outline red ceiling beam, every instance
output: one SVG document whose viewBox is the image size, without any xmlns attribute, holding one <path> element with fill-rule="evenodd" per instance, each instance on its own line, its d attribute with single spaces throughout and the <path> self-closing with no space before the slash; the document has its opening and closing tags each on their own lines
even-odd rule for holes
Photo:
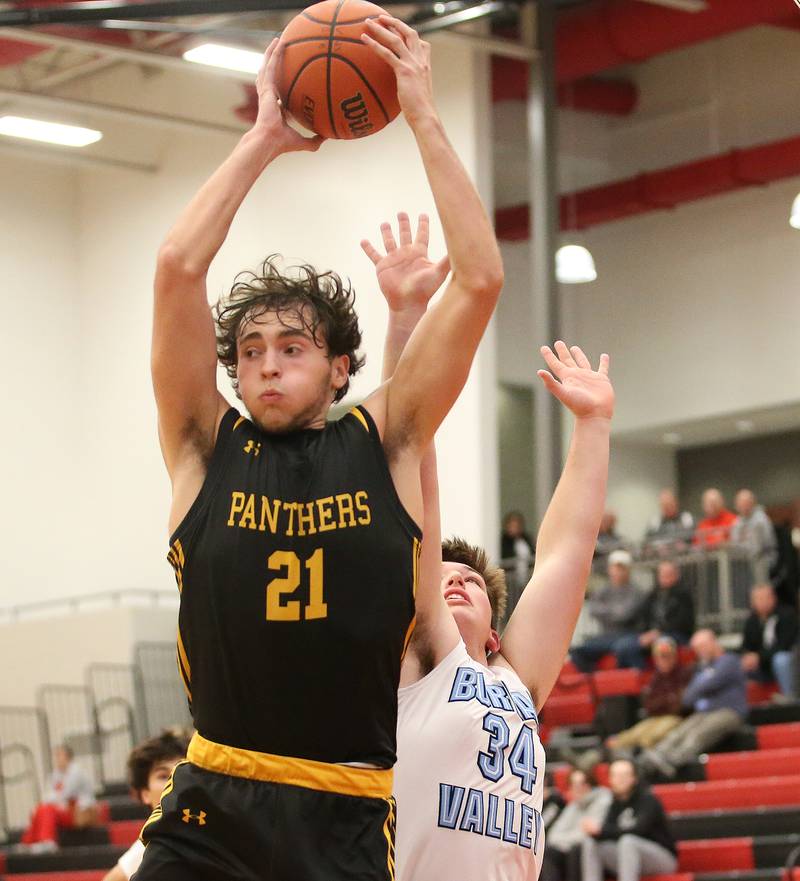
<svg viewBox="0 0 800 881">
<path fill-rule="evenodd" d="M 708 8 L 701 12 L 689 13 L 635 0 L 607 0 L 602 2 L 565 11 L 559 15 L 556 32 L 556 76 L 558 82 L 567 82 L 594 75 L 626 63 L 637 63 L 669 51 L 708 40 L 763 23 L 773 24 L 792 21 L 797 15 L 797 8 L 786 0 L 708 0 Z"/>
<path fill-rule="evenodd" d="M 800 175 L 800 136 L 768 144 L 723 154 L 562 196 L 560 208 L 562 230 L 580 229 L 683 204 L 751 186 L 763 185 L 782 179 Z M 511 241 L 526 240 L 529 235 L 529 210 L 526 204 L 496 210 L 496 228 L 499 239 Z"/>
</svg>

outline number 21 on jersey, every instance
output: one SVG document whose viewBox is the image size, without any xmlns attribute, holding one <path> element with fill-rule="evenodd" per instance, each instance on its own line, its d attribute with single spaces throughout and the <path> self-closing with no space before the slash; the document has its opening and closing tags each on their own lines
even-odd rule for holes
<svg viewBox="0 0 800 881">
<path fill-rule="evenodd" d="M 301 561 L 294 551 L 274 551 L 268 559 L 268 569 L 284 573 L 272 579 L 267 585 L 266 600 L 266 619 L 272 621 L 293 621 L 321 619 L 327 617 L 327 605 L 324 601 L 323 580 L 323 549 L 318 547 L 305 562 L 304 567 L 308 572 L 309 580 L 308 603 L 301 607 L 300 600 L 285 598 L 297 592 L 301 582 Z"/>
</svg>

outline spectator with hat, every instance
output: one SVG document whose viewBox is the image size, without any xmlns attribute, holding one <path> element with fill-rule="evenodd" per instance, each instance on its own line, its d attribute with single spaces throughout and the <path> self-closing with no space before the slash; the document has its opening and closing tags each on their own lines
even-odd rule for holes
<svg viewBox="0 0 800 881">
<path fill-rule="evenodd" d="M 600 658 L 605 654 L 611 652 L 624 657 L 628 656 L 632 638 L 636 641 L 640 630 L 643 601 L 643 594 L 631 583 L 632 557 L 628 551 L 620 549 L 610 552 L 608 559 L 608 582 L 593 591 L 587 600 L 587 606 L 592 616 L 602 628 L 599 633 L 590 637 L 581 645 L 571 649 L 570 656 L 576 667 L 583 672 L 591 672 Z"/>
</svg>

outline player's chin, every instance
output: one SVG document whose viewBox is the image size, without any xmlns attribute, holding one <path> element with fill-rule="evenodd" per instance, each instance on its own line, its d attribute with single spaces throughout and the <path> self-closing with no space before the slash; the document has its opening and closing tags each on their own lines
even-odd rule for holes
<svg viewBox="0 0 800 881">
<path fill-rule="evenodd" d="M 465 638 L 481 630 L 482 624 L 477 610 L 472 606 L 465 604 L 448 604 L 448 606 L 461 634 Z"/>
<path fill-rule="evenodd" d="M 256 409 L 256 412 L 250 411 L 254 420 L 263 432 L 273 434 L 282 434 L 290 432 L 296 428 L 296 419 L 294 415 L 286 412 L 272 405 L 265 405 L 259 400 L 259 405 Z"/>
</svg>

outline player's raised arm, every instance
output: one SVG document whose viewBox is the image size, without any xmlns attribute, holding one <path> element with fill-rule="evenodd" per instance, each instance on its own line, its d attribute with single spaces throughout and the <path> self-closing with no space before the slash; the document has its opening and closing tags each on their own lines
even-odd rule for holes
<svg viewBox="0 0 800 881">
<path fill-rule="evenodd" d="M 382 223 L 381 232 L 385 254 L 381 254 L 368 240 L 362 240 L 361 246 L 375 266 L 379 285 L 390 309 L 383 355 L 382 378 L 384 382 L 391 378 L 408 341 L 427 308 L 430 299 L 443 283 L 449 273 L 449 259 L 447 255 L 435 264 L 428 259 L 429 217 L 420 215 L 416 234 L 413 238 L 408 215 L 402 212 L 398 214 L 398 240 L 394 236 L 390 223 Z M 417 618 L 415 636 L 409 647 L 412 654 L 420 639 L 424 640 L 425 649 L 436 664 L 458 642 L 458 629 L 441 593 L 441 533 L 438 480 L 435 447 L 432 441 L 425 452 L 420 465 L 420 481 L 423 504 L 423 538 L 419 566 L 419 581 L 415 602 Z"/>
<path fill-rule="evenodd" d="M 424 316 L 400 360 L 386 398 L 384 441 L 390 456 L 400 447 L 411 447 L 422 453 L 463 387 L 479 343 L 492 314 L 503 283 L 502 263 L 492 226 L 470 178 L 448 140 L 433 102 L 430 66 L 430 47 L 411 27 L 388 15 L 367 22 L 368 32 L 361 38 L 392 66 L 396 76 L 401 107 L 418 145 L 444 231 L 452 272 L 451 279 L 440 301 Z"/>
<path fill-rule="evenodd" d="M 155 279 L 154 319 L 151 366 L 159 417 L 159 431 L 165 462 L 174 484 L 186 460 L 208 452 L 213 445 L 218 420 L 226 405 L 216 386 L 216 343 L 213 321 L 206 297 L 206 275 L 211 262 L 224 242 L 239 205 L 269 163 L 284 152 L 318 149 L 321 138 L 304 138 L 285 123 L 275 84 L 279 56 L 277 39 L 268 47 L 257 80 L 259 108 L 255 124 L 241 139 L 231 154 L 199 191 L 168 234 L 159 251 Z"/>
<path fill-rule="evenodd" d="M 601 517 L 604 509 L 608 474 L 610 426 L 614 403 L 614 392 L 608 376 L 608 356 L 602 355 L 596 372 L 579 347 L 569 348 L 561 340 L 555 344 L 555 352 L 545 346 L 541 352 L 550 371 L 539 370 L 544 386 L 575 415 L 573 434 L 564 469 L 538 534 L 534 572 L 513 613 L 501 640 L 501 655 L 531 690 L 538 708 L 543 705 L 560 672 L 583 601 Z"/>
</svg>

